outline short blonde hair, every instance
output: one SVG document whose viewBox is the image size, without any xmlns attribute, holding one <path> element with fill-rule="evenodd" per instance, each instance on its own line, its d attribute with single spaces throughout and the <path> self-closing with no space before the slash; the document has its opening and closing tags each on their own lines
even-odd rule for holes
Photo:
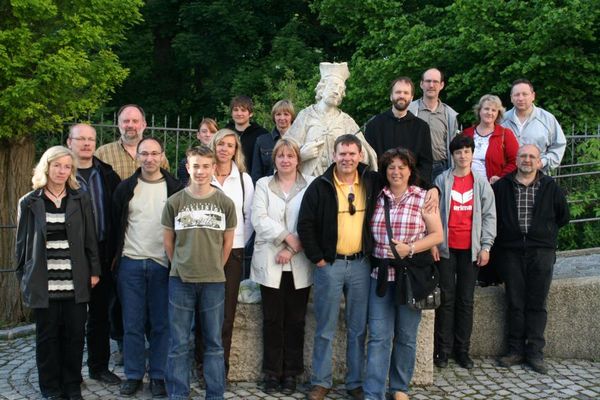
<svg viewBox="0 0 600 400">
<path fill-rule="evenodd" d="M 209 145 L 212 150 L 215 154 L 215 157 L 217 152 L 216 147 L 225 137 L 232 136 L 235 138 L 236 144 L 236 148 L 235 153 L 233 159 L 240 173 L 240 174 L 246 172 L 247 170 L 245 163 L 245 158 L 243 153 L 242 148 L 241 142 L 238 134 L 234 131 L 230 129 L 225 128 L 218 131 L 213 136 Z"/>
<path fill-rule="evenodd" d="M 274 121 L 275 115 L 276 113 L 281 112 L 286 112 L 290 114 L 292 118 L 291 118 L 293 123 L 294 120 L 296 115 L 295 112 L 293 104 L 291 101 L 285 99 L 277 102 L 276 102 L 272 108 L 271 112 L 271 116 Z"/>
<path fill-rule="evenodd" d="M 73 167 L 70 175 L 66 183 L 69 188 L 74 189 L 78 189 L 80 186 L 76 179 L 77 163 L 76 159 L 72 151 L 65 147 L 61 146 L 53 146 L 44 152 L 35 168 L 34 168 L 32 180 L 32 186 L 35 191 L 46 186 L 48 182 L 48 172 L 50 163 L 59 158 L 66 156 L 72 157 Z"/>
<path fill-rule="evenodd" d="M 495 122 L 498 125 L 503 118 L 503 117 L 506 110 L 503 106 L 501 100 L 498 96 L 491 94 L 486 94 L 480 98 L 479 102 L 473 108 L 478 124 L 480 121 L 480 111 L 483 106 L 484 102 L 490 102 L 495 105 L 498 109 L 498 115 Z"/>
<path fill-rule="evenodd" d="M 296 155 L 298 161 L 297 170 L 300 170 L 301 158 L 300 152 L 300 148 L 296 141 L 290 138 L 280 138 L 276 143 L 273 149 L 272 154 L 272 158 L 273 166 L 275 166 L 275 161 L 278 154 L 283 148 L 290 150 Z"/>
</svg>

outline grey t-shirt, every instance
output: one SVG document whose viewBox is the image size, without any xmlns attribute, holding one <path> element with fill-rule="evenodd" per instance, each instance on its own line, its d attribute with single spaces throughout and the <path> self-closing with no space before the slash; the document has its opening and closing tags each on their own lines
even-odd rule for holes
<svg viewBox="0 0 600 400">
<path fill-rule="evenodd" d="M 162 226 L 175 231 L 175 244 L 170 275 L 179 277 L 183 282 L 197 283 L 212 282 L 224 282 L 225 278 L 222 259 L 223 237 L 225 230 L 234 230 L 237 224 L 234 202 L 218 189 L 214 189 L 213 192 L 203 197 L 195 197 L 187 188 L 169 197 L 162 214 Z"/>
</svg>

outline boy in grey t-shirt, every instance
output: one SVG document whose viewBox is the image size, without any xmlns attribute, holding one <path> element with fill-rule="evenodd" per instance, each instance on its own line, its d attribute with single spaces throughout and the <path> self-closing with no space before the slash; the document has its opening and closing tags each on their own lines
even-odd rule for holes
<svg viewBox="0 0 600 400">
<path fill-rule="evenodd" d="M 169 281 L 169 308 L 170 346 L 168 355 L 166 385 L 170 399 L 187 399 L 190 393 L 188 344 L 195 306 L 198 305 L 205 350 L 203 363 L 207 398 L 223 399 L 225 386 L 224 354 L 221 339 L 224 310 L 225 278 L 223 267 L 232 247 L 235 227 L 237 223 L 234 203 L 223 193 L 210 185 L 215 169 L 215 154 L 206 146 L 199 146 L 188 150 L 186 167 L 190 177 L 190 186 L 167 199 L 161 221 L 164 228 L 164 246 L 171 265 Z"/>
</svg>

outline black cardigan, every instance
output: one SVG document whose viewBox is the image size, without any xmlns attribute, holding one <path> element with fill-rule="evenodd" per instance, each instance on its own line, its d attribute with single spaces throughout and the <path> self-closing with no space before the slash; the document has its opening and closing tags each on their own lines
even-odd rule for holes
<svg viewBox="0 0 600 400">
<path fill-rule="evenodd" d="M 116 248 L 115 257 L 113 261 L 113 268 L 118 265 L 118 261 L 121 257 L 124 245 L 125 233 L 128 225 L 129 203 L 134 194 L 134 190 L 137 185 L 139 176 L 141 175 L 141 168 L 138 168 L 133 175 L 121 182 L 117 187 L 113 195 L 112 214 L 115 237 Z M 165 179 L 167 187 L 167 198 L 185 187 L 178 180 L 165 170 L 161 168 L 161 172 Z"/>
<path fill-rule="evenodd" d="M 297 227 L 298 233 L 308 259 L 315 264 L 322 259 L 332 264 L 336 256 L 338 203 L 333 174 L 336 164 L 334 163 L 320 176 L 311 183 L 305 192 L 300 209 Z M 365 184 L 366 196 L 366 212 L 362 232 L 363 251 L 367 256 L 372 252 L 373 241 L 370 229 L 370 221 L 373 213 L 376 197 L 380 190 L 379 177 L 376 172 L 368 171 L 367 165 L 360 163 L 358 169 L 360 183 Z"/>
<path fill-rule="evenodd" d="M 378 115 L 368 122 L 365 129 L 365 138 L 375 151 L 380 158 L 386 150 L 401 147 L 409 150 L 415 155 L 416 161 L 416 166 L 420 178 L 427 184 L 431 184 L 432 162 L 431 137 L 429 127 L 427 123 L 408 111 L 404 117 L 398 118 L 394 115 L 391 109 Z"/>
<path fill-rule="evenodd" d="M 531 225 L 528 234 L 522 234 L 519 224 L 514 185 L 516 171 L 500 179 L 492 186 L 495 196 L 497 216 L 497 234 L 494 245 L 503 248 L 517 249 L 530 248 L 556 248 L 559 228 L 567 224 L 569 220 L 569 211 L 567 202 L 564 192 L 552 178 L 539 172 L 540 186 L 536 194 Z"/>
</svg>

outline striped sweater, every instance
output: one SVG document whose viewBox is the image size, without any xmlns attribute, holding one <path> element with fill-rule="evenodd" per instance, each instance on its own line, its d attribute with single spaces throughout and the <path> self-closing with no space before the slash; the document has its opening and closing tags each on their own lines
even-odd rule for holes
<svg viewBox="0 0 600 400">
<path fill-rule="evenodd" d="M 47 236 L 46 245 L 48 276 L 48 291 L 50 300 L 65 299 L 70 299 L 74 298 L 74 288 L 70 252 L 65 223 L 66 197 L 62 199 L 60 207 L 56 207 L 55 203 L 44 196 L 44 201 L 46 213 L 46 224 Z"/>
</svg>

